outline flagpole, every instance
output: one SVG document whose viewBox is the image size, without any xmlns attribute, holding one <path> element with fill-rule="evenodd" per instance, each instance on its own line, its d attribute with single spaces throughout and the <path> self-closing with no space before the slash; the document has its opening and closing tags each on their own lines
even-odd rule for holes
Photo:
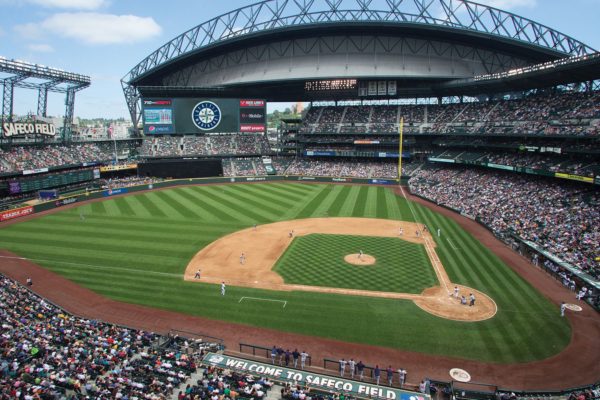
<svg viewBox="0 0 600 400">
<path fill-rule="evenodd" d="M 400 120 L 399 131 L 399 146 L 398 167 L 398 182 L 400 186 L 400 184 L 402 173 L 402 162 L 403 140 L 403 128 L 404 120 L 402 116 Z"/>
</svg>

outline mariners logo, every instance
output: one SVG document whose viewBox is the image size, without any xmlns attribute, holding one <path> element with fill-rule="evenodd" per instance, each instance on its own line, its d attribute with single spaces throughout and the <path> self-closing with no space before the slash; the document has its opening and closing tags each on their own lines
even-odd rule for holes
<svg viewBox="0 0 600 400">
<path fill-rule="evenodd" d="M 205 131 L 215 129 L 219 124 L 222 116 L 220 108 L 214 103 L 209 101 L 203 101 L 197 104 L 196 104 L 192 111 L 192 119 L 195 125 L 200 129 Z"/>
</svg>

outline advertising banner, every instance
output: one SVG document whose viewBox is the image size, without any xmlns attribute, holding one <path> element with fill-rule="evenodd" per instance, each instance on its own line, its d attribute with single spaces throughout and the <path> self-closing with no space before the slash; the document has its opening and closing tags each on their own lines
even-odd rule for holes
<svg viewBox="0 0 600 400">
<path fill-rule="evenodd" d="M 21 217 L 28 215 L 33 213 L 33 207 L 29 206 L 25 207 L 0 212 L 0 221 L 4 221 Z"/>
<path fill-rule="evenodd" d="M 209 353 L 203 358 L 203 363 L 220 368 L 241 371 L 245 373 L 256 374 L 274 379 L 280 381 L 293 381 L 300 385 L 306 385 L 316 389 L 320 389 L 329 392 L 341 392 L 362 398 L 375 397 L 393 400 L 430 400 L 430 396 L 424 394 L 398 389 L 391 387 L 384 387 L 340 378 L 301 370 L 290 369 L 268 364 L 232 357 L 222 354 Z"/>
<path fill-rule="evenodd" d="M 572 180 L 589 183 L 594 183 L 594 178 L 590 177 L 581 176 L 572 174 L 560 173 L 555 173 L 554 176 L 558 178 Z"/>
<path fill-rule="evenodd" d="M 123 194 L 128 192 L 128 189 L 126 188 L 118 188 L 116 189 L 110 189 L 103 192 L 103 196 L 106 197 L 112 196 L 114 195 Z"/>
</svg>

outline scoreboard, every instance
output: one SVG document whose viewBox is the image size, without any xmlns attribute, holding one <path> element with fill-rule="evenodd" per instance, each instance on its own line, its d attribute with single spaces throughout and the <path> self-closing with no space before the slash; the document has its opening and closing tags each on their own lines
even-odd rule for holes
<svg viewBox="0 0 600 400">
<path fill-rule="evenodd" d="M 42 176 L 19 179 L 11 180 L 8 181 L 8 190 L 10 194 L 15 194 L 31 192 L 46 189 L 83 182 L 94 180 L 100 178 L 100 171 L 97 169 L 88 169 L 84 170 L 81 170 L 55 174 L 51 174 Z"/>
<path fill-rule="evenodd" d="M 149 135 L 178 134 L 234 133 L 243 132 L 266 132 L 266 104 L 265 100 L 249 99 L 184 98 L 147 98 L 142 100 L 143 110 L 144 134 Z"/>
</svg>

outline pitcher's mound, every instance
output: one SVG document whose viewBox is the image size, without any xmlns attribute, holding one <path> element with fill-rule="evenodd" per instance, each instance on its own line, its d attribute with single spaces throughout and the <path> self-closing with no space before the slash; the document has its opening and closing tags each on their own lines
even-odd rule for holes
<svg viewBox="0 0 600 400">
<path fill-rule="evenodd" d="M 362 266 L 366 266 L 375 264 L 376 260 L 375 257 L 371 256 L 372 255 L 363 254 L 359 257 L 359 253 L 354 253 L 356 254 L 351 254 L 347 255 L 344 257 L 344 261 L 350 264 L 355 265 Z"/>
</svg>

